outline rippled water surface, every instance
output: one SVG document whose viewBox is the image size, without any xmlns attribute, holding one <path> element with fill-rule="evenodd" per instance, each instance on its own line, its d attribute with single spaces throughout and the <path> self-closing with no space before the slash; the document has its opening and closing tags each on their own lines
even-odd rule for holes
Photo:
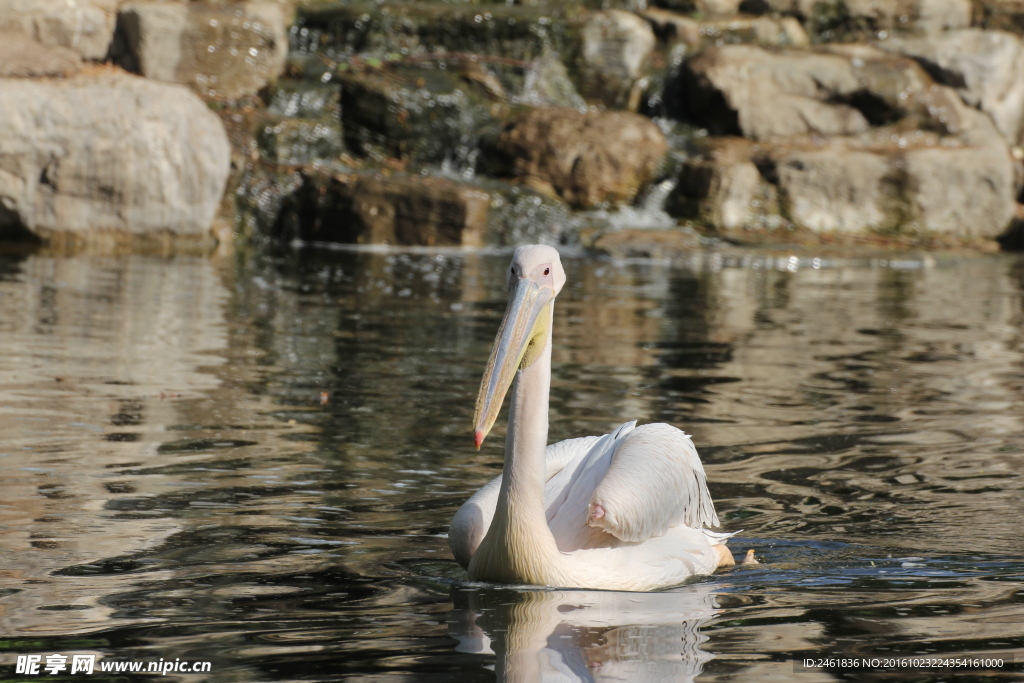
<svg viewBox="0 0 1024 683">
<path fill-rule="evenodd" d="M 569 280 L 556 308 L 551 440 L 607 431 L 628 419 L 671 422 L 695 436 L 724 525 L 738 554 L 752 547 L 763 564 L 734 568 L 667 592 L 646 594 L 531 590 L 468 584 L 446 548 L 447 521 L 469 494 L 501 470 L 503 421 L 480 453 L 473 450 L 470 421 L 478 380 L 505 303 L 501 283 L 508 254 L 338 252 L 310 250 L 229 263 L 189 258 L 3 257 L 0 275 L 0 678 L 13 677 L 18 654 L 96 654 L 97 662 L 210 661 L 210 673 L 169 674 L 186 681 L 449 680 L 759 680 L 1020 680 L 1024 669 L 1024 264 L 1005 256 L 814 259 L 758 252 L 701 254 L 677 264 L 564 257 Z M 794 663 L 828 657 L 1001 657 L 1005 665 L 985 669 L 821 670 Z M 97 673 L 94 680 L 154 680 L 152 675 Z"/>
</svg>

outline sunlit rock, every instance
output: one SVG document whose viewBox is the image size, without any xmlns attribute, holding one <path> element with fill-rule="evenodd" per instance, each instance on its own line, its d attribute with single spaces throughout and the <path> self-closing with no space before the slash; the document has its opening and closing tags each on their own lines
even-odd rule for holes
<svg viewBox="0 0 1024 683">
<path fill-rule="evenodd" d="M 924 232 L 953 234 L 970 239 L 998 237 L 1006 228 L 1015 211 L 1013 170 L 1009 156 L 1000 145 L 968 146 L 957 149 L 943 146 L 910 150 L 905 157 L 908 191 L 907 200 L 920 227 Z"/>
<path fill-rule="evenodd" d="M 991 115 L 999 130 L 1010 144 L 1019 144 L 1024 116 L 1024 46 L 1018 36 L 1002 31 L 988 31 L 971 28 L 948 32 L 925 38 L 900 38 L 878 42 L 880 48 L 915 57 L 940 82 L 956 89 L 966 103 L 979 108 Z"/>
<path fill-rule="evenodd" d="M 935 83 L 918 63 L 861 45 L 837 45 L 815 52 L 770 52 L 747 46 L 712 48 L 687 63 L 684 74 L 691 86 L 690 115 L 716 133 L 743 134 L 753 142 L 725 138 L 706 143 L 704 153 L 686 161 L 668 208 L 676 216 L 698 220 L 723 231 L 755 232 L 789 227 L 818 234 L 900 236 L 942 235 L 968 241 L 994 238 L 1004 231 L 1014 212 L 1014 167 L 1008 146 L 989 116 L 967 105 L 953 89 Z"/>
<path fill-rule="evenodd" d="M 78 54 L 67 48 L 56 46 L 45 46 L 23 34 L 9 31 L 0 31 L 0 78 L 13 78 L 66 77 L 76 74 L 81 68 L 82 61 Z"/>
<path fill-rule="evenodd" d="M 648 22 L 632 13 L 620 10 L 610 10 L 593 13 L 585 22 L 581 30 L 580 66 L 583 95 L 613 108 L 636 109 L 640 93 L 638 85 L 656 44 L 655 36 Z"/>
<path fill-rule="evenodd" d="M 756 145 L 742 141 L 727 145 L 717 140 L 704 156 L 685 163 L 675 195 L 670 198 L 668 209 L 675 215 L 704 222 L 725 234 L 750 237 L 784 227 L 829 235 L 874 235 L 885 238 L 944 236 L 969 241 L 999 237 L 1014 215 L 1014 177 L 1011 157 L 986 116 L 964 106 L 963 119 L 977 118 L 964 135 L 896 134 L 896 143 L 881 144 L 879 136 L 835 138 L 830 141 L 805 140 Z"/>
<path fill-rule="evenodd" d="M 399 175 L 387 177 L 318 173 L 312 172 L 305 175 L 303 185 L 284 201 L 274 232 L 281 239 L 362 244 L 382 244 L 428 246 L 482 246 L 487 228 L 491 197 L 487 192 L 443 178 Z"/>
<path fill-rule="evenodd" d="M 274 2 L 243 2 L 225 6 L 196 2 L 184 3 L 142 1 L 128 3 L 119 8 L 117 40 L 111 51 L 116 62 L 123 67 L 155 80 L 184 84 L 206 96 L 233 99 L 255 92 L 278 76 L 283 70 L 288 48 L 286 9 Z"/>
<path fill-rule="evenodd" d="M 898 170 L 885 155 L 836 145 L 781 153 L 772 160 L 779 190 L 787 217 L 797 226 L 821 233 L 854 233 L 895 228 L 907 207 L 900 206 Z"/>
<path fill-rule="evenodd" d="M 61 47 L 70 49 L 86 60 L 102 60 L 106 57 L 114 32 L 116 13 L 119 0 L 0 0 L 0 30 L 20 32 L 48 47 Z"/>
<path fill-rule="evenodd" d="M 498 174 L 513 177 L 533 187 L 558 195 L 573 207 L 582 208 L 630 201 L 652 180 L 663 162 L 667 149 L 665 137 L 655 123 L 644 117 L 626 112 L 585 113 L 565 108 L 539 108 L 527 113 L 508 125 L 497 140 L 494 160 Z"/>
<path fill-rule="evenodd" d="M 707 50 L 686 63 L 683 74 L 686 112 L 690 118 L 719 134 L 741 134 L 754 140 L 814 133 L 825 135 L 848 135 L 866 131 L 870 125 L 863 113 L 846 101 L 861 88 L 850 59 L 839 55 L 792 52 L 774 53 L 753 46 L 733 45 Z"/>
<path fill-rule="evenodd" d="M 0 235 L 9 236 L 27 231 L 44 238 L 70 234 L 87 239 L 96 233 L 194 235 L 206 235 L 225 187 L 231 153 L 221 122 L 200 100 L 180 86 L 165 85 L 110 70 L 69 79 L 39 81 L 0 79 L 0 176 Z"/>
<path fill-rule="evenodd" d="M 925 127 L 961 135 L 965 126 L 979 119 L 967 114 L 954 91 L 940 86 L 913 60 L 861 45 L 829 46 L 813 52 L 797 51 L 772 52 L 753 46 L 732 45 L 705 51 L 684 64 L 681 90 L 688 96 L 678 103 L 682 114 L 716 134 L 740 134 L 755 140 L 773 140 L 805 135 L 833 136 L 865 134 L 871 129 L 907 119 L 909 128 Z"/>
</svg>

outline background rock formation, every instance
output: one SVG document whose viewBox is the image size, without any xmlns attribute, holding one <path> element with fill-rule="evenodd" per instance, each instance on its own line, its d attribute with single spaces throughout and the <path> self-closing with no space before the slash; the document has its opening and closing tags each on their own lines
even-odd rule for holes
<svg viewBox="0 0 1024 683">
<path fill-rule="evenodd" d="M 0 93 L 12 93 L 0 104 L 3 223 L 24 233 L 208 233 L 217 206 L 239 239 L 262 233 L 280 237 L 463 245 L 539 240 L 619 245 L 621 229 L 674 230 L 742 240 L 861 238 L 926 243 L 970 243 L 1008 236 L 1024 214 L 1017 202 L 1024 183 L 1024 11 L 996 0 L 672 0 L 521 4 L 388 0 L 368 5 L 328 0 L 0 0 Z M 74 121 L 67 100 L 71 93 L 89 93 Z M 183 84 L 208 107 L 179 88 L 153 83 Z M 223 187 L 231 187 L 229 202 L 216 201 Z"/>
</svg>

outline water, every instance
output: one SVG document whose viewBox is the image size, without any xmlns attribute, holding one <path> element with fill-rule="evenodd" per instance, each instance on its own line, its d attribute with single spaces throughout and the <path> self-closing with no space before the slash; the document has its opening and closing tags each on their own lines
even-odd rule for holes
<svg viewBox="0 0 1024 683">
<path fill-rule="evenodd" d="M 473 451 L 469 426 L 477 382 L 504 305 L 500 282 L 508 254 L 306 250 L 228 263 L 198 258 L 3 257 L 0 265 L 0 677 L 12 677 L 17 654 L 97 654 L 96 680 L 153 680 L 152 675 L 98 672 L 101 662 L 210 661 L 209 674 L 170 674 L 179 680 L 252 681 L 357 679 L 372 681 L 530 680 L 975 680 L 981 669 L 807 669 L 794 662 L 821 657 L 965 656 L 1005 659 L 989 680 L 1015 680 L 1024 675 L 1024 304 L 1024 262 L 1003 256 L 816 258 L 764 252 L 706 252 L 683 262 L 616 262 L 566 255 L 568 285 L 557 301 L 551 439 L 604 432 L 627 419 L 672 421 L 695 436 L 724 525 L 738 554 L 752 547 L 763 564 L 735 568 L 666 592 L 647 594 L 536 590 L 468 584 L 446 548 L 446 524 L 460 502 L 501 468 L 502 421 L 480 453 Z"/>
</svg>

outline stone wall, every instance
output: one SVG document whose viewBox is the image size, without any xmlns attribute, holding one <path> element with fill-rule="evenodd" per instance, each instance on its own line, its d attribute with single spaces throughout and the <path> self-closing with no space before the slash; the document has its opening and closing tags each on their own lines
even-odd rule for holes
<svg viewBox="0 0 1024 683">
<path fill-rule="evenodd" d="M 904 244 L 1012 244 L 1024 174 L 1024 18 L 1013 3 L 963 0 L 757 0 L 660 0 L 457 4 L 433 0 L 386 0 L 370 3 L 323 0 L 0 0 L 0 222 L 0 238 L 164 234 L 208 241 L 217 214 L 219 239 L 267 234 L 283 238 L 473 245 L 534 239 L 590 245 L 628 242 L 609 233 L 656 213 L 664 218 L 657 229 L 694 232 L 741 241 L 866 240 Z M 372 202 L 324 219 L 333 199 L 366 192 Z"/>
</svg>

